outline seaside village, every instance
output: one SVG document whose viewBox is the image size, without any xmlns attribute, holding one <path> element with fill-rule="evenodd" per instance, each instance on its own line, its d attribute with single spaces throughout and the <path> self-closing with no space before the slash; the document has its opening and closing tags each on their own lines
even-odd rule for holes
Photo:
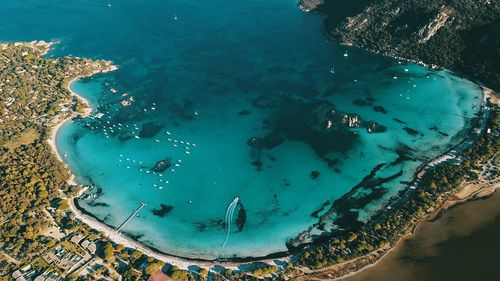
<svg viewBox="0 0 500 281">
<path fill-rule="evenodd" d="M 47 242 L 48 250 L 41 252 L 38 256 L 31 258 L 29 262 L 23 263 L 0 251 L 4 255 L 18 267 L 11 273 L 7 274 L 0 269 L 0 280 L 31 281 L 83 280 L 140 280 L 135 278 L 142 275 L 142 269 L 148 274 L 142 277 L 152 280 L 172 280 L 159 269 L 165 264 L 144 256 L 142 252 L 126 248 L 118 243 L 115 247 L 97 231 L 86 228 L 78 228 L 79 219 L 72 217 L 71 211 L 64 206 L 46 207 L 46 215 L 51 219 L 51 224 L 43 234 L 48 237 Z M 58 226 L 55 222 L 64 218 L 76 220 L 76 224 Z M 139 266 L 129 267 L 130 262 L 136 262 Z M 128 269 L 136 273 L 122 273 Z M 137 277 L 128 279 L 127 277 L 132 275 Z M 122 252 L 118 257 L 115 252 Z M 4 243 L 0 242 L 0 250 Z"/>
<path fill-rule="evenodd" d="M 61 208 L 46 207 L 46 215 L 50 218 L 51 224 L 45 231 L 45 236 L 53 238 L 47 241 L 48 250 L 39 254 L 39 256 L 33 259 L 28 263 L 21 263 L 13 258 L 10 259 L 19 267 L 11 275 L 11 280 L 22 281 L 28 280 L 37 281 L 52 281 L 72 279 L 76 279 L 79 275 L 84 276 L 91 276 L 95 274 L 98 276 L 102 276 L 101 280 L 117 280 L 113 278 L 120 275 L 110 266 L 106 265 L 105 260 L 97 256 L 96 253 L 98 248 L 97 243 L 103 242 L 97 233 L 91 233 L 84 231 L 74 231 L 70 228 L 63 227 L 63 229 L 55 223 L 62 216 L 70 216 L 70 211 L 68 210 L 61 212 Z M 111 274 L 102 274 L 106 270 Z M 61 207 L 65 210 L 65 205 Z"/>
<path fill-rule="evenodd" d="M 112 243 L 106 235 L 82 223 L 70 209 L 69 199 L 78 193 L 78 187 L 67 184 L 68 176 L 65 166 L 57 161 L 47 142 L 48 129 L 67 117 L 74 111 L 79 112 L 81 104 L 67 92 L 61 89 L 72 79 L 114 69 L 109 62 L 72 58 L 48 60 L 40 58 L 50 48 L 51 43 L 38 41 L 27 43 L 0 44 L 0 93 L 0 260 L 0 280 L 30 281 L 57 280 L 138 280 L 146 278 L 165 264 L 149 257 L 139 251 Z M 41 79 L 45 74 L 48 79 Z"/>
</svg>

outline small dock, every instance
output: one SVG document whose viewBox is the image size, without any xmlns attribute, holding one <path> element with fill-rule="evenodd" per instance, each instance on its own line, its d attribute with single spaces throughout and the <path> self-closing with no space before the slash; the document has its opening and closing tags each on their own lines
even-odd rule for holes
<svg viewBox="0 0 500 281">
<path fill-rule="evenodd" d="M 116 230 L 116 232 L 120 232 L 121 229 L 139 212 L 146 204 L 141 202 L 139 207 L 122 223 Z"/>
</svg>

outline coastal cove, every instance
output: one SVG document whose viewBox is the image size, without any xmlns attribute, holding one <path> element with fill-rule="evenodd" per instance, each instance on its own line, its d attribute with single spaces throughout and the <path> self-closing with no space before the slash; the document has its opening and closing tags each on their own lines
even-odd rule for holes
<svg viewBox="0 0 500 281">
<path fill-rule="evenodd" d="M 151 5 L 130 2 L 116 3 L 111 7 L 91 1 L 85 8 L 88 14 L 108 15 L 100 18 L 82 18 L 84 25 L 42 26 L 38 32 L 48 39 L 61 39 L 48 56 L 75 55 L 110 59 L 121 68 L 114 72 L 73 82 L 72 89 L 89 100 L 94 107 L 94 119 L 84 118 L 68 122 L 60 129 L 56 141 L 59 152 L 81 183 L 95 186 L 94 191 L 79 201 L 80 206 L 113 227 L 118 227 L 142 201 L 148 206 L 124 228 L 124 232 L 147 245 L 173 255 L 204 259 L 265 256 L 272 253 L 287 251 L 286 242 L 309 228 L 302 240 L 308 244 L 322 233 L 340 226 L 346 228 L 365 221 L 394 195 L 407 186 L 418 166 L 460 142 L 470 129 L 469 119 L 475 117 L 481 101 L 481 92 L 477 86 L 446 71 L 433 71 L 424 67 L 404 64 L 327 42 L 320 29 L 320 17 L 302 14 L 293 0 L 270 4 L 263 1 L 252 1 L 245 5 L 217 2 L 209 4 L 154 3 L 154 11 Z M 327 112 L 334 109 L 340 115 L 349 113 L 353 125 L 342 138 L 345 148 L 336 150 L 303 137 L 308 131 L 293 131 L 289 125 L 316 110 L 323 110 L 326 119 L 315 120 L 320 125 L 330 117 Z M 332 204 L 372 173 L 386 181 L 370 188 L 363 188 L 352 194 L 350 200 L 358 206 L 354 211 Z M 226 210 L 236 196 L 239 200 L 227 246 L 221 249 L 227 233 Z M 170 165 L 162 177 L 150 170 L 161 160 L 170 159 Z M 71 5 L 56 4 L 53 13 L 75 14 Z M 252 138 L 277 141 L 278 145 L 248 145 Z M 9 40 L 21 39 L 2 30 L 0 36 Z M 375 124 L 382 126 L 387 131 L 373 132 Z M 254 33 L 254 30 L 276 30 L 269 34 Z M 122 102 L 132 97 L 131 105 L 123 106 Z M 222 15 L 216 19 L 199 13 L 211 15 Z M 214 36 L 213 29 L 225 32 Z M 89 35 L 98 38 L 89 43 Z M 142 13 L 152 19 L 146 22 Z"/>
<path fill-rule="evenodd" d="M 281 279 L 298 279 L 309 270 L 308 279 L 323 275 L 327 278 L 353 273 L 356 267 L 366 266 L 366 260 L 373 265 L 377 264 L 376 260 L 368 261 L 381 252 L 392 253 L 392 247 L 398 247 L 407 230 L 411 230 L 423 217 L 416 207 L 423 208 L 432 221 L 452 205 L 491 194 L 498 183 L 496 165 L 498 161 L 498 140 L 494 138 L 498 133 L 499 118 L 498 109 L 498 96 L 491 90 L 483 88 L 484 100 L 489 100 L 488 106 L 481 106 L 480 118 L 474 121 L 476 129 L 458 145 L 439 157 L 421 165 L 417 176 L 419 193 L 415 194 L 412 188 L 400 191 L 400 198 L 396 200 L 391 199 L 386 211 L 381 211 L 356 233 L 361 236 L 356 242 L 344 240 L 353 255 L 345 262 L 340 262 L 336 244 L 344 238 L 342 233 L 328 241 L 315 245 L 298 254 L 288 261 L 282 260 L 262 260 L 256 263 L 239 261 L 234 263 L 211 262 L 181 259 L 159 253 L 125 237 L 122 233 L 95 220 L 75 207 L 73 196 L 79 197 L 89 189 L 75 186 L 62 162 L 56 161 L 54 153 L 58 156 L 53 145 L 51 150 L 47 144 L 48 129 L 52 128 L 52 141 L 59 125 L 72 118 L 80 119 L 84 116 L 73 112 L 88 114 L 87 101 L 79 99 L 73 91 L 71 81 L 100 72 L 108 72 L 117 69 L 108 61 L 94 61 L 80 58 L 44 59 L 39 57 L 47 52 L 51 44 L 43 42 L 1 44 L 3 55 L 0 63 L 4 69 L 17 69 L 3 73 L 2 80 L 15 85 L 21 73 L 24 81 L 33 81 L 32 76 L 41 75 L 36 81 L 45 81 L 50 83 L 32 83 L 22 86 L 14 93 L 16 104 L 2 110 L 15 112 L 8 116 L 15 120 L 24 119 L 29 128 L 19 133 L 19 122 L 11 123 L 9 119 L 2 120 L 14 135 L 3 140 L 4 149 L 2 165 L 9 165 L 1 196 L 12 196 L 11 187 L 16 187 L 14 195 L 23 190 L 37 192 L 29 197 L 42 204 L 32 208 L 31 212 L 18 213 L 8 208 L 3 218 L 9 218 L 10 214 L 16 217 L 14 221 L 7 219 L 2 226 L 2 242 L 16 238 L 9 248 L 1 247 L 0 270 L 5 270 L 5 258 L 15 266 L 25 262 L 35 265 L 39 276 L 68 276 L 71 280 L 75 276 L 52 268 L 39 258 L 40 253 L 57 251 L 62 247 L 74 253 L 74 246 L 82 236 L 92 240 L 99 239 L 97 247 L 105 252 L 93 256 L 98 263 L 101 257 L 107 265 L 101 272 L 116 279 L 120 273 L 126 278 L 138 278 L 138 272 L 133 267 L 124 271 L 113 262 L 114 256 L 108 249 L 115 249 L 121 258 L 134 263 L 134 267 L 145 266 L 143 274 L 150 275 L 166 263 L 173 279 L 187 278 L 192 274 L 206 275 L 210 273 L 217 280 L 221 278 L 249 278 L 253 280 L 259 276 L 270 276 Z M 32 243 L 33 232 L 25 231 L 18 235 L 11 236 L 17 228 L 19 221 L 30 221 L 29 217 L 39 212 L 52 220 L 51 226 L 34 227 L 42 232 L 37 239 L 41 244 Z M 35 152 L 38 156 L 38 169 L 30 171 L 30 166 L 22 168 L 25 177 L 15 177 L 19 161 L 30 160 L 26 155 Z M 373 251 L 360 251 L 359 246 L 378 243 L 373 238 L 392 242 Z M 335 251 L 327 257 L 326 262 L 331 264 L 331 259 L 337 258 L 337 263 L 332 266 L 316 267 L 317 262 L 323 262 L 321 250 L 326 247 L 328 251 Z M 32 120 L 25 114 L 19 114 L 18 108 L 35 109 L 34 114 L 53 111 L 57 114 L 46 114 Z M 34 181 L 33 176 L 45 178 L 44 182 L 58 188 L 47 189 L 40 180 L 37 190 L 30 189 Z M 18 252 L 25 240 L 36 248 L 36 253 L 29 251 Z M 34 127 L 42 134 L 39 138 L 26 138 L 26 134 L 33 134 Z M 54 87 L 50 95 L 40 94 L 37 89 Z M 313 252 L 313 262 L 306 262 L 307 268 L 301 266 Z M 54 76 L 45 79 L 46 66 Z M 438 196 L 430 201 L 420 201 L 428 196 Z M 25 96 L 26 88 L 31 89 L 32 95 Z M 392 222 L 395 217 L 404 218 L 399 222 Z M 447 158 L 448 164 L 436 165 Z M 355 232 L 348 235 L 356 240 Z M 14 199 L 22 204 L 27 201 Z M 387 218 L 379 221 L 379 215 Z M 399 207 L 398 202 L 408 205 Z M 406 223 L 412 216 L 413 222 Z M 431 181 L 438 181 L 439 187 Z M 37 110 L 41 105 L 46 109 Z M 61 233 L 61 227 L 67 236 Z M 367 240 L 366 234 L 372 235 Z M 93 276 L 100 276 L 98 271 Z M 28 148 L 37 147 L 35 151 Z M 240 199 L 233 201 L 232 206 Z M 9 89 L 4 86 L 1 90 Z M 460 166 L 453 165 L 461 162 Z"/>
</svg>

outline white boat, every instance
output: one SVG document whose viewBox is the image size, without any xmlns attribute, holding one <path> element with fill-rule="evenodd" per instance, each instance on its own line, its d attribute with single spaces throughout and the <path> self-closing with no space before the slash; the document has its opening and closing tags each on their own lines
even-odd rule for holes
<svg viewBox="0 0 500 281">
<path fill-rule="evenodd" d="M 348 57 L 348 52 L 346 50 L 345 53 L 343 55 L 344 57 Z"/>
<path fill-rule="evenodd" d="M 331 75 L 332 74 L 335 74 L 335 69 L 333 66 L 330 70 Z"/>
</svg>

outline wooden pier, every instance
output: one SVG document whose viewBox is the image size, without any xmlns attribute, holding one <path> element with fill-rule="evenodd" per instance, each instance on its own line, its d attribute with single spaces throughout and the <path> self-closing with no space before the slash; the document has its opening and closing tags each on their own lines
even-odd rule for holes
<svg viewBox="0 0 500 281">
<path fill-rule="evenodd" d="M 118 232 L 133 218 L 146 204 L 141 202 L 140 206 L 121 224 L 116 230 Z"/>
</svg>

